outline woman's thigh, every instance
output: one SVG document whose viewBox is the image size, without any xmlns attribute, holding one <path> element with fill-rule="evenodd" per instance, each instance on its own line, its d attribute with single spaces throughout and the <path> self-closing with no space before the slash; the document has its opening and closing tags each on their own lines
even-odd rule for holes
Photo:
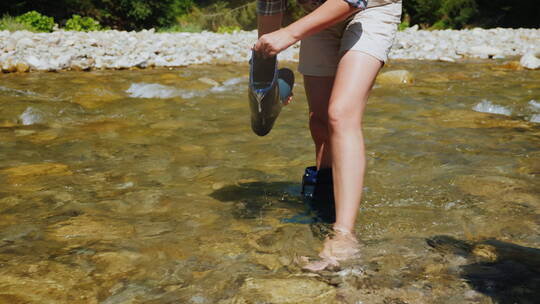
<svg viewBox="0 0 540 304">
<path fill-rule="evenodd" d="M 368 97 L 379 70 L 384 66 L 382 61 L 372 56 L 360 51 L 347 51 L 341 59 L 339 63 L 329 103 L 328 113 L 330 123 L 334 125 L 340 125 L 353 123 L 355 125 L 360 123 Z"/>
<path fill-rule="evenodd" d="M 327 120 L 328 105 L 332 90 L 334 80 L 334 76 L 314 76 L 304 75 L 304 85 L 309 106 L 310 116 L 317 115 L 321 119 Z"/>
</svg>

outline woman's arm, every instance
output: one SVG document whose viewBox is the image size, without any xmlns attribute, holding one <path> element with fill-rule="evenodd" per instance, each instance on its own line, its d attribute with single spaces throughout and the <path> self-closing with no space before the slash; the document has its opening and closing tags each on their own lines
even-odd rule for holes
<svg viewBox="0 0 540 304">
<path fill-rule="evenodd" d="M 253 49 L 265 56 L 273 56 L 300 40 L 323 29 L 328 27 L 345 19 L 352 14 L 359 10 L 343 0 L 328 0 L 311 13 L 307 15 L 286 27 L 268 34 L 262 35 L 254 46 Z"/>
</svg>

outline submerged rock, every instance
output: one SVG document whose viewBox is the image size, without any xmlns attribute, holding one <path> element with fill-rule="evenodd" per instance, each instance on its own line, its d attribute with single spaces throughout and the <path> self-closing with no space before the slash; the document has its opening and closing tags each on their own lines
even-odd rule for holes
<svg viewBox="0 0 540 304">
<path fill-rule="evenodd" d="M 21 73 L 28 72 L 30 69 L 29 65 L 23 62 L 20 62 L 16 64 L 16 68 L 17 72 L 23 72 Z"/>
<path fill-rule="evenodd" d="M 206 77 L 202 77 L 197 80 L 200 81 L 202 83 L 209 85 L 213 87 L 219 86 L 219 82 L 216 81 L 216 80 Z"/>
<path fill-rule="evenodd" d="M 87 243 L 98 241 L 118 241 L 133 236 L 136 231 L 132 225 L 119 221 L 114 221 L 110 219 L 100 218 L 84 215 L 80 215 L 55 224 L 49 227 L 47 235 L 50 239 L 58 241 L 68 241 L 78 243 Z"/>
<path fill-rule="evenodd" d="M 67 165 L 55 163 L 42 163 L 40 164 L 23 165 L 2 170 L 1 169 L 0 173 L 6 174 L 12 178 L 17 178 L 32 177 L 48 175 L 71 175 L 72 173 L 69 169 Z"/>
<path fill-rule="evenodd" d="M 275 271 L 281 268 L 283 265 L 280 259 L 279 255 L 262 253 L 252 253 L 251 256 L 252 260 L 256 263 L 265 267 L 272 271 Z"/>
<path fill-rule="evenodd" d="M 0 295 L 0 303 L 80 303 L 97 304 L 99 291 L 94 278 L 89 270 L 62 263 L 51 261 L 30 262 L 21 260 L 20 267 L 16 267 L 3 265 L 0 281 L 1 290 Z"/>
<path fill-rule="evenodd" d="M 232 301 L 222 301 L 221 304 L 232 303 L 245 304 L 252 303 L 295 304 L 326 304 L 335 303 L 336 290 L 327 284 L 314 279 L 306 278 L 263 279 L 253 278 L 248 278 L 241 287 L 239 293 Z"/>
<path fill-rule="evenodd" d="M 395 71 L 390 71 L 381 73 L 377 78 L 377 82 L 383 84 L 409 84 L 414 82 L 414 78 L 412 73 L 406 70 L 393 70 Z"/>
<path fill-rule="evenodd" d="M 519 61 L 510 61 L 500 65 L 492 68 L 495 70 L 522 70 L 523 68 Z"/>
<path fill-rule="evenodd" d="M 488 100 L 482 100 L 482 101 L 473 107 L 473 110 L 477 112 L 496 114 L 504 115 L 509 116 L 512 114 L 511 110 L 503 106 L 497 105 L 492 103 Z"/>
<path fill-rule="evenodd" d="M 482 196 L 495 198 L 499 198 L 512 192 L 519 191 L 522 189 L 527 187 L 527 185 L 524 181 L 507 177 L 497 176 L 491 176 L 483 177 L 470 175 L 472 176 L 461 176 L 453 182 L 459 187 L 461 191 L 477 196 Z"/>
<path fill-rule="evenodd" d="M 432 124 L 450 128 L 512 128 L 529 129 L 531 128 L 531 124 L 525 121 L 511 119 L 507 116 L 466 110 L 459 110 L 437 111 L 439 110 L 425 111 L 419 115 L 427 118 Z"/>
</svg>

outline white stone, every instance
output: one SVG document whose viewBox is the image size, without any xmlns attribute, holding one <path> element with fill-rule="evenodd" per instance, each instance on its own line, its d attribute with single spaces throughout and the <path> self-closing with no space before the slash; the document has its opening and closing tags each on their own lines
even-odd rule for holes
<svg viewBox="0 0 540 304">
<path fill-rule="evenodd" d="M 33 69 L 47 71 L 45 70 L 49 70 L 49 66 L 45 59 L 38 58 L 33 55 L 31 55 L 25 58 L 26 63 L 32 67 Z"/>
<path fill-rule="evenodd" d="M 525 67 L 525 68 L 534 70 L 539 69 L 540 69 L 540 53 L 534 54 L 536 53 L 530 52 L 524 55 L 523 55 L 520 61 L 521 66 Z"/>
<path fill-rule="evenodd" d="M 483 46 L 474 46 L 469 49 L 469 52 L 471 55 L 483 58 L 491 58 L 495 56 L 503 54 L 502 53 L 502 51 L 498 48 L 486 45 L 481 45 Z"/>
<path fill-rule="evenodd" d="M 497 114 L 509 116 L 512 114 L 511 110 L 503 106 L 496 105 L 487 100 L 482 100 L 482 101 L 473 107 L 473 111 L 493 114 Z"/>
<path fill-rule="evenodd" d="M 41 120 L 41 117 L 40 112 L 31 107 L 28 107 L 20 116 L 19 118 L 22 124 L 25 125 L 31 125 L 37 123 Z"/>
<path fill-rule="evenodd" d="M 446 56 L 439 57 L 439 60 L 445 62 L 453 62 L 457 61 L 453 58 L 447 56 Z"/>
<path fill-rule="evenodd" d="M 118 68 L 156 66 L 174 67 L 213 62 L 217 60 L 221 62 L 247 62 L 251 54 L 250 49 L 257 39 L 256 31 L 242 31 L 231 34 L 220 34 L 207 32 L 197 33 L 156 33 L 152 30 L 144 30 L 140 32 L 125 32 L 113 30 L 84 33 L 59 30 L 52 33 L 33 33 L 25 31 L 10 32 L 0 31 L 0 62 L 4 71 L 12 72 L 14 63 L 28 64 L 33 70 L 59 70 L 77 66 L 81 68 Z M 393 48 L 388 56 L 392 59 L 404 59 L 437 60 L 451 62 L 458 60 L 462 57 L 491 58 L 503 58 L 528 54 L 522 58 L 522 65 L 528 68 L 539 68 L 538 59 L 534 54 L 540 50 L 540 29 L 485 29 L 424 31 L 415 26 L 397 33 Z M 299 43 L 297 43 L 279 54 L 280 61 L 298 61 Z"/>
</svg>

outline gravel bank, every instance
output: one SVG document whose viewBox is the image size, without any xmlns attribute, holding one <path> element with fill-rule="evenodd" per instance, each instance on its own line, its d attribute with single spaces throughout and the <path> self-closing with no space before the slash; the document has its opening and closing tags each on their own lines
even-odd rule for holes
<svg viewBox="0 0 540 304">
<path fill-rule="evenodd" d="M 140 32 L 111 31 L 89 32 L 91 33 L 58 31 L 51 33 L 33 33 L 24 31 L 12 32 L 0 31 L 0 65 L 3 72 L 52 71 L 71 69 L 119 69 L 135 67 L 175 67 L 206 63 L 246 62 L 250 54 L 250 48 L 256 40 L 256 32 L 238 32 L 233 34 L 201 33 L 156 33 L 152 30 L 144 30 Z M 451 62 L 466 58 L 497 59 L 518 56 L 522 56 L 521 65 L 527 68 L 536 69 L 540 68 L 540 61 L 537 57 L 540 52 L 540 29 L 487 29 L 424 31 L 414 27 L 398 33 L 390 58 L 395 59 L 414 59 L 447 61 Z M 297 44 L 280 54 L 280 60 L 294 61 L 298 59 L 299 44 Z"/>
</svg>

